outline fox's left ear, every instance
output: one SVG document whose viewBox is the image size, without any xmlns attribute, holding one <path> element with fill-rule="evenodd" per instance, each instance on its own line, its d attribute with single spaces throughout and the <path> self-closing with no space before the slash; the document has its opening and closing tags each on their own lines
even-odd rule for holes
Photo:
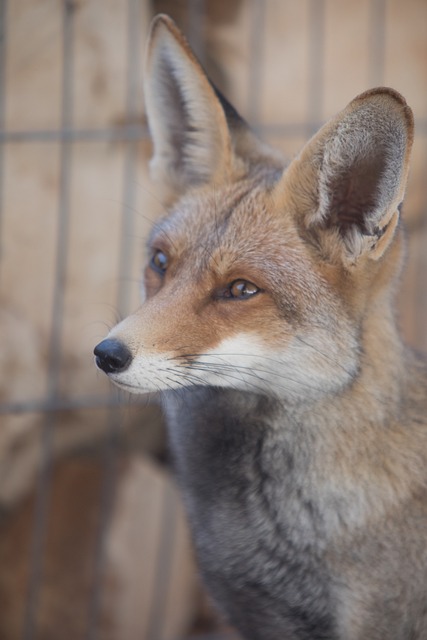
<svg viewBox="0 0 427 640">
<path fill-rule="evenodd" d="M 393 237 L 399 218 L 399 206 L 403 199 L 407 179 L 409 159 L 413 137 L 413 117 L 410 109 L 401 95 L 391 89 L 379 88 L 364 93 L 356 98 L 340 113 L 322 128 L 307 144 L 285 173 L 278 190 L 290 194 L 301 233 L 308 237 L 326 254 L 337 254 L 347 262 L 355 262 L 362 254 L 377 259 L 381 257 Z"/>
</svg>

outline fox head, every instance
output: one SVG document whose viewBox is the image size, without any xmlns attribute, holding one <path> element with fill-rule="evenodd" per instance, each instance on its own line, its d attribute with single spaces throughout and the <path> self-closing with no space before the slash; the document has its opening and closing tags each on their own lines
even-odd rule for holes
<svg viewBox="0 0 427 640">
<path fill-rule="evenodd" d="M 391 294 L 401 260 L 401 233 L 398 223 L 406 183 L 413 132 L 412 113 L 403 98 L 392 89 L 380 88 L 365 92 L 329 121 L 308 143 L 287 168 L 279 154 L 259 141 L 234 109 L 212 85 L 180 32 L 167 16 L 158 16 L 153 22 L 147 50 L 144 88 L 148 120 L 153 142 L 152 176 L 162 184 L 168 203 L 167 215 L 156 223 L 148 240 L 150 258 L 145 270 L 145 301 L 138 311 L 117 325 L 95 349 L 96 363 L 117 385 L 131 392 L 161 391 L 197 385 L 222 387 L 272 394 L 296 403 L 345 388 L 356 379 L 364 358 L 365 344 L 375 332 L 385 334 L 392 325 Z"/>
</svg>

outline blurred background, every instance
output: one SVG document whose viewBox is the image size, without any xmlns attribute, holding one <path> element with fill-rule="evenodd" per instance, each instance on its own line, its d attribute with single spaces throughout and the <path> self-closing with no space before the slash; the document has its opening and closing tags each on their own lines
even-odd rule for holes
<svg viewBox="0 0 427 640">
<path fill-rule="evenodd" d="M 147 176 L 150 145 L 144 113 L 142 89 L 143 51 L 151 17 L 158 12 L 170 13 L 185 33 L 215 83 L 264 139 L 277 145 L 290 159 L 322 123 L 364 89 L 378 85 L 391 85 L 404 95 L 415 113 L 416 139 L 404 213 L 408 242 L 407 264 L 399 299 L 400 322 L 406 341 L 427 352 L 427 206 L 427 0 L 85 0 L 0 0 L 0 640 L 174 640 L 229 637 L 212 612 L 197 577 L 183 512 L 170 472 L 164 428 L 159 409 L 144 399 L 130 398 L 113 390 L 92 363 L 92 349 L 116 321 L 137 307 L 146 232 L 159 210 L 159 198 Z"/>
</svg>

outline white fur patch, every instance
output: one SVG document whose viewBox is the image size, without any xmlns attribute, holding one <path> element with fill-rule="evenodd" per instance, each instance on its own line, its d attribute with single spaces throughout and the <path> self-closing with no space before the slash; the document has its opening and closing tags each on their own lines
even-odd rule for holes
<svg viewBox="0 0 427 640">
<path fill-rule="evenodd" d="M 131 393 L 146 393 L 163 391 L 169 389 L 175 389 L 187 385 L 183 383 L 181 374 L 177 369 L 172 356 L 166 354 L 158 355 L 146 355 L 139 353 L 132 361 L 130 365 L 125 371 L 114 374 L 109 374 L 110 379 L 119 387 Z"/>
<path fill-rule="evenodd" d="M 272 372 L 267 363 L 272 354 L 266 351 L 256 334 L 241 333 L 220 343 L 215 349 L 211 349 L 197 357 L 195 354 L 174 356 L 173 354 L 145 354 L 141 351 L 134 358 L 128 369 L 121 373 L 110 374 L 110 378 L 120 387 L 130 392 L 137 393 L 162 391 L 197 385 L 208 386 L 217 386 L 257 391 L 266 390 L 265 379 L 271 377 Z"/>
<path fill-rule="evenodd" d="M 354 364 L 348 354 L 338 353 L 333 341 L 329 344 L 319 336 L 317 340 L 312 336 L 303 340 L 293 336 L 282 349 L 269 347 L 255 333 L 241 333 L 233 337 L 227 339 L 198 359 L 198 364 L 206 380 L 205 384 L 239 389 L 255 392 L 266 392 L 277 397 L 292 399 L 297 401 L 316 397 L 348 382 L 354 372 Z M 348 369 L 344 364 L 347 359 Z"/>
<path fill-rule="evenodd" d="M 349 381 L 353 372 L 350 361 L 347 370 L 343 364 L 343 354 L 334 353 L 334 343 L 328 344 L 318 339 L 314 345 L 313 335 L 309 343 L 308 339 L 290 338 L 289 343 L 281 350 L 267 346 L 256 334 L 247 332 L 223 340 L 218 346 L 199 355 L 150 354 L 138 353 L 127 370 L 117 374 L 110 374 L 110 378 L 119 386 L 132 393 L 155 392 L 182 388 L 197 385 L 230 388 L 272 395 L 297 401 L 311 398 L 340 387 Z"/>
</svg>

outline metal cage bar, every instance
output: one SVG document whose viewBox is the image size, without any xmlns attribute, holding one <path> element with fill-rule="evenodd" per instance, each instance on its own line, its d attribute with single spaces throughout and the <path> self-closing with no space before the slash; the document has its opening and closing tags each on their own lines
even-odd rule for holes
<svg viewBox="0 0 427 640">
<path fill-rule="evenodd" d="M 6 75 L 6 39 L 7 35 L 6 31 L 7 17 L 7 0 L 0 0 L 0 136 L 2 131 L 4 131 L 5 109 L 5 97 Z M 2 227 L 3 205 L 3 191 L 4 169 L 4 149 L 2 145 L 0 145 L 0 255 L 1 257 L 3 242 Z"/>
<path fill-rule="evenodd" d="M 62 75 L 60 128 L 53 130 L 5 131 L 5 109 L 7 0 L 0 0 L 0 242 L 3 242 L 1 208 L 3 203 L 4 149 L 6 144 L 47 142 L 60 145 L 60 177 L 57 212 L 56 264 L 49 340 L 47 393 L 44 399 L 0 403 L 0 415 L 37 412 L 44 415 L 41 464 L 38 478 L 31 546 L 29 556 L 31 567 L 22 640 L 33 640 L 37 634 L 37 614 L 43 580 L 43 560 L 45 548 L 51 482 L 53 429 L 57 412 L 79 409 L 108 408 L 109 412 L 104 450 L 104 475 L 97 540 L 94 552 L 94 573 L 91 596 L 88 606 L 87 640 L 97 640 L 105 570 L 105 537 L 114 504 L 117 469 L 116 443 L 121 427 L 121 407 L 129 402 L 115 391 L 108 395 L 83 395 L 70 399 L 62 398 L 59 391 L 59 376 L 63 355 L 61 347 L 69 240 L 70 193 L 73 164 L 73 144 L 77 142 L 123 141 L 126 146 L 122 170 L 122 199 L 118 277 L 120 282 L 127 282 L 130 276 L 133 256 L 131 238 L 134 232 L 136 191 L 136 161 L 139 142 L 148 136 L 147 126 L 137 122 L 142 53 L 140 49 L 139 32 L 141 0 L 127 0 L 127 45 L 126 122 L 120 127 L 78 129 L 73 126 L 73 87 L 75 43 L 74 36 L 74 16 L 76 5 L 73 0 L 63 0 L 62 29 Z M 325 60 L 325 21 L 328 17 L 326 0 L 308 0 L 309 59 L 307 120 L 303 122 L 262 123 L 261 105 L 267 3 L 262 0 L 251 0 L 249 79 L 247 98 L 248 118 L 260 134 L 288 139 L 310 135 L 321 125 L 324 91 L 322 82 Z M 387 15 L 387 0 L 371 0 L 369 7 L 369 55 L 368 84 L 377 85 L 383 82 L 385 74 Z M 189 38 L 203 61 L 206 44 L 203 40 L 203 24 L 206 19 L 205 0 L 187 0 L 190 13 Z M 154 640 L 161 630 L 161 613 L 155 601 L 166 588 L 169 568 L 166 551 L 159 560 L 159 573 L 154 587 L 152 615 L 149 624 Z M 164 506 L 166 524 L 160 550 L 170 548 L 170 538 L 173 534 L 173 507 L 166 499 Z M 130 299 L 129 287 L 119 287 L 116 303 L 120 316 L 129 313 Z M 427 137 L 427 116 L 417 118 L 417 136 Z M 132 400 L 136 404 L 144 404 L 145 400 Z"/>
<path fill-rule="evenodd" d="M 310 0 L 308 20 L 309 24 L 309 66 L 308 89 L 308 122 L 306 128 L 306 135 L 310 136 L 316 132 L 322 120 L 323 92 L 324 41 L 325 9 L 325 4 L 324 0 Z"/>
<path fill-rule="evenodd" d="M 58 227 L 57 234 L 55 275 L 48 355 L 48 385 L 47 396 L 50 402 L 54 402 L 58 395 L 59 376 L 61 364 L 61 335 L 63 323 L 64 294 L 65 290 L 68 250 L 69 202 L 72 159 L 72 149 L 68 141 L 62 141 L 60 148 L 60 179 L 57 223 Z M 42 450 L 35 505 L 33 532 L 30 555 L 30 573 L 23 636 L 24 640 L 30 640 L 35 637 L 37 624 L 37 610 L 43 578 L 43 563 L 45 548 L 51 481 L 53 428 L 55 424 L 55 413 L 47 413 L 42 433 Z M 73 111 L 74 26 L 74 18 L 75 2 L 68 0 L 63 3 L 62 30 L 62 76 L 61 99 L 61 129 L 72 129 Z"/>
<path fill-rule="evenodd" d="M 370 7 L 370 23 L 371 27 L 370 40 L 370 61 L 368 83 L 371 86 L 377 86 L 382 85 L 384 81 L 385 59 L 385 36 L 387 25 L 387 21 L 386 0 L 371 0 Z"/>
<path fill-rule="evenodd" d="M 121 426 L 120 402 L 116 401 L 111 407 L 107 427 L 107 437 L 104 445 L 103 458 L 104 476 L 101 497 L 100 515 L 95 551 L 94 576 L 90 601 L 86 640 L 97 640 L 99 617 L 102 598 L 106 558 L 105 553 L 106 533 L 114 505 L 117 476 L 117 441 Z M 122 182 L 123 203 L 121 215 L 121 226 L 119 242 L 119 261 L 118 272 L 119 282 L 124 285 L 128 283 L 131 275 L 132 255 L 132 245 L 131 240 L 134 230 L 136 175 L 136 162 L 138 138 L 134 137 L 127 141 L 123 165 Z M 127 69 L 126 86 L 126 123 L 133 126 L 139 113 L 138 94 L 138 86 L 142 76 L 141 63 L 142 54 L 140 50 L 139 35 L 140 13 L 141 5 L 138 0 L 127 0 L 127 41 L 126 64 Z M 117 294 L 116 307 L 121 318 L 130 312 L 130 292 L 128 286 L 120 286 Z M 118 400 L 121 396 L 117 391 L 111 390 L 112 397 Z"/>
</svg>

